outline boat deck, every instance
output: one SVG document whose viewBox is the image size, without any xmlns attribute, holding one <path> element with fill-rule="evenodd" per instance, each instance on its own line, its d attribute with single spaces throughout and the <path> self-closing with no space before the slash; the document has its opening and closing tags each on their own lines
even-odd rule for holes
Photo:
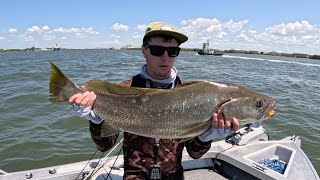
<svg viewBox="0 0 320 180">
<path fill-rule="evenodd" d="M 212 143 L 210 150 L 199 159 L 192 159 L 185 150 L 183 153 L 182 164 L 184 171 L 185 180 L 199 179 L 203 180 L 210 179 L 216 179 L 220 180 L 229 179 L 244 179 L 257 180 L 255 179 L 278 180 L 304 179 L 313 180 L 319 180 L 319 176 L 308 158 L 300 147 L 301 141 L 298 137 L 290 136 L 281 140 L 268 140 L 266 131 L 261 127 L 248 131 L 244 128 L 237 132 L 243 136 L 231 137 L 238 145 L 233 145 L 222 140 Z M 86 161 L 62 165 L 30 170 L 8 173 L 0 170 L 0 180 L 19 180 L 34 179 L 41 180 L 45 179 L 52 180 L 66 180 L 87 179 L 98 180 L 109 179 L 118 180 L 123 179 L 123 158 L 121 154 L 118 158 L 114 156 L 91 160 L 90 162 Z M 268 159 L 278 155 L 280 160 L 285 162 L 287 166 L 282 174 L 259 164 L 262 159 Z M 108 177 L 109 172 L 111 177 Z"/>
</svg>

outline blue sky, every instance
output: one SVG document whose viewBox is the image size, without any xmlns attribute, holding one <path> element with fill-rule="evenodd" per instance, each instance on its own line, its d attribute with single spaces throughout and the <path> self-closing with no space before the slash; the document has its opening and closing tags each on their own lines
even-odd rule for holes
<svg viewBox="0 0 320 180">
<path fill-rule="evenodd" d="M 192 1 L 184 0 L 163 0 L 159 1 L 143 0 L 138 1 L 110 0 L 57 0 L 53 1 L 37 0 L 26 1 L 22 0 L 5 0 L 1 2 L 0 13 L 0 49 L 23 48 L 33 47 L 48 48 L 53 46 L 57 43 L 63 48 L 107 48 L 112 47 L 119 48 L 129 44 L 139 47 L 141 44 L 146 25 L 153 21 L 164 21 L 174 25 L 189 37 L 188 42 L 184 43 L 181 47 L 200 48 L 205 40 L 210 40 L 210 47 L 223 50 L 230 49 L 255 50 L 269 52 L 274 51 L 292 53 L 320 54 L 320 15 L 319 10 L 320 0 L 244 0 L 240 1 L 234 0 L 219 1 L 215 0 Z"/>
</svg>

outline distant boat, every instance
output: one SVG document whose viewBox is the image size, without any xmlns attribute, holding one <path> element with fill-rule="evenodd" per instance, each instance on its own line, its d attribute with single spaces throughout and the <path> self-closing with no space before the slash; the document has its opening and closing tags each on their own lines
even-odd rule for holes
<svg viewBox="0 0 320 180">
<path fill-rule="evenodd" d="M 57 42 L 56 44 L 53 48 L 54 51 L 57 51 L 61 49 L 60 46 L 58 46 Z"/>
<path fill-rule="evenodd" d="M 207 42 L 203 43 L 203 45 L 202 49 L 198 51 L 198 54 L 201 55 L 207 55 L 222 56 L 223 54 L 224 53 L 220 53 L 213 51 L 215 50 L 210 50 L 209 47 L 209 42 L 207 39 Z"/>
</svg>

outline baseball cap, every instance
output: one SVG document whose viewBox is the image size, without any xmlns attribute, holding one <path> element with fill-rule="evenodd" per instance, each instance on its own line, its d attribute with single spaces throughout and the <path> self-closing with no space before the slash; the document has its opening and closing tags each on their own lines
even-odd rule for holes
<svg viewBox="0 0 320 180">
<path fill-rule="evenodd" d="M 187 41 L 188 39 L 188 37 L 180 32 L 179 31 L 177 28 L 170 24 L 163 22 L 153 22 L 147 26 L 145 35 L 143 39 L 143 41 L 146 37 L 156 35 L 166 35 L 171 36 L 175 38 L 181 43 L 183 43 Z"/>
</svg>

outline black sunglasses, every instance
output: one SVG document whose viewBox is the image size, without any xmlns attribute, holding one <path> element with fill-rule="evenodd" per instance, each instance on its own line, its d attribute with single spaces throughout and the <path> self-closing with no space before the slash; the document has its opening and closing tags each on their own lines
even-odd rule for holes
<svg viewBox="0 0 320 180">
<path fill-rule="evenodd" d="M 166 50 L 169 56 L 170 57 L 176 57 L 178 56 L 180 51 L 180 47 L 167 47 L 155 45 L 145 45 L 145 48 L 149 48 L 150 49 L 150 53 L 154 56 L 161 56 L 163 55 Z"/>
</svg>

